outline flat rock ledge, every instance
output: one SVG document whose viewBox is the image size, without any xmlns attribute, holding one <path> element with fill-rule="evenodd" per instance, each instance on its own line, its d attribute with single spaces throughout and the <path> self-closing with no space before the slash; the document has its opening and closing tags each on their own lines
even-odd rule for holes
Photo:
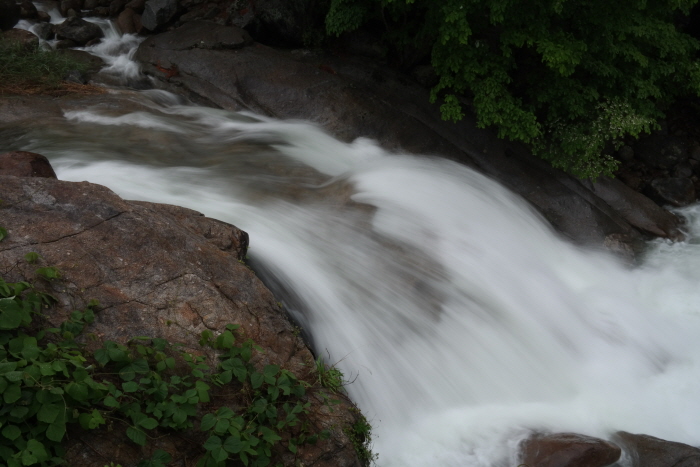
<svg viewBox="0 0 700 467">
<path fill-rule="evenodd" d="M 88 331 L 97 341 L 85 340 L 89 351 L 105 339 L 123 343 L 136 336 L 163 338 L 182 345 L 189 351 L 203 353 L 197 343 L 201 332 L 207 329 L 217 333 L 230 323 L 239 324 L 243 337 L 250 338 L 265 350 L 256 357 L 258 365 L 276 364 L 295 373 L 299 378 L 313 383 L 317 377 L 312 354 L 270 292 L 244 263 L 249 236 L 234 226 L 206 217 L 195 211 L 175 206 L 124 200 L 105 187 L 85 182 L 77 183 L 58 180 L 47 171 L 51 166 L 40 156 L 27 153 L 0 156 L 0 222 L 9 234 L 0 244 L 0 272 L 6 281 L 30 280 L 57 299 L 57 304 L 47 312 L 49 323 L 57 327 L 74 310 L 84 308 L 93 298 L 100 303 L 96 319 Z M 67 445 L 68 465 L 101 467 L 112 462 L 129 467 L 150 456 L 155 448 L 171 452 L 175 465 L 188 465 L 203 453 L 198 432 L 162 436 L 149 449 L 137 447 L 117 431 L 95 430 L 78 437 L 72 436 Z M 288 452 L 279 455 L 282 464 L 326 467 L 354 467 L 360 465 L 351 442 L 345 430 L 358 420 L 358 410 L 345 398 L 330 411 L 320 396 L 311 392 L 307 395 L 312 405 L 308 421 L 319 430 L 330 429 L 331 438 L 300 448 L 296 456 Z M 61 270 L 61 278 L 50 282 L 35 277 L 36 264 L 28 264 L 23 258 L 28 252 L 37 252 L 41 258 L 38 266 L 53 266 Z"/>
</svg>

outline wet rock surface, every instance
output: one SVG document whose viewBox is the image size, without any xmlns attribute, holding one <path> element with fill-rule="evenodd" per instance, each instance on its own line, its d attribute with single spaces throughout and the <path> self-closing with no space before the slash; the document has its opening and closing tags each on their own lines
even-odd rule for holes
<svg viewBox="0 0 700 467">
<path fill-rule="evenodd" d="M 56 175 L 47 158 L 40 154 L 23 151 L 9 152 L 11 153 L 0 154 L 0 174 L 9 175 L 20 177 L 40 177 L 57 179 Z"/>
<path fill-rule="evenodd" d="M 555 434 L 540 434 L 531 436 L 520 444 L 521 453 L 520 462 L 530 467 L 605 467 L 617 461 L 621 455 L 621 447 L 601 439 L 573 433 L 557 433 Z"/>
<path fill-rule="evenodd" d="M 628 465 L 631 467 L 695 467 L 700 466 L 700 449 L 685 444 L 665 440 L 646 435 L 618 432 L 612 440 L 625 449 L 628 459 Z"/>
</svg>

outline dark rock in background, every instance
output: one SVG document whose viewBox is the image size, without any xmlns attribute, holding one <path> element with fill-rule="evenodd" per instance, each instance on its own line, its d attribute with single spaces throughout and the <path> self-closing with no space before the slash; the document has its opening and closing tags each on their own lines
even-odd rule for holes
<svg viewBox="0 0 700 467">
<path fill-rule="evenodd" d="M 54 28 L 58 39 L 64 39 L 72 41 L 79 46 L 85 45 L 92 40 L 102 38 L 104 35 L 100 27 L 95 24 L 76 17 L 67 18 L 63 23 L 62 23 Z"/>
<path fill-rule="evenodd" d="M 16 4 L 15 0 L 0 0 L 0 31 L 5 31 L 10 29 L 14 27 L 21 18 L 21 11 L 20 6 Z"/>
</svg>

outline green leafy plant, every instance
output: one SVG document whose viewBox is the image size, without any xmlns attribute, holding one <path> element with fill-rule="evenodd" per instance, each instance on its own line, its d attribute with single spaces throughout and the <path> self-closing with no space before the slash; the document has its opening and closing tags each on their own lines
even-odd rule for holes
<svg viewBox="0 0 700 467">
<path fill-rule="evenodd" d="M 627 138 L 636 137 L 656 127 L 666 108 L 679 96 L 700 94 L 700 65 L 696 58 L 700 43 L 677 27 L 679 15 L 688 14 L 696 0 L 656 0 L 588 1 L 538 0 L 530 2 L 510 0 L 331 0 L 326 22 L 328 34 L 335 35 L 361 27 L 384 31 L 385 41 L 395 49 L 391 56 L 402 57 L 404 67 L 429 59 L 439 79 L 431 92 L 431 101 L 439 103 L 444 119 L 456 121 L 463 118 L 465 105 L 472 106 L 479 127 L 496 127 L 499 137 L 526 143 L 532 151 L 555 166 L 582 178 L 612 175 L 618 163 L 610 154 Z"/>
<path fill-rule="evenodd" d="M 228 407 L 222 407 L 215 412 L 207 414 L 202 418 L 200 429 L 210 433 L 204 446 L 208 453 L 197 464 L 202 467 L 223 466 L 228 459 L 235 459 L 247 466 L 263 467 L 270 464 L 273 448 L 279 442 L 284 441 L 289 451 L 296 454 L 299 444 L 314 443 L 320 438 L 326 438 L 330 435 L 326 430 L 318 434 L 310 433 L 307 426 L 299 417 L 308 412 L 310 403 L 303 400 L 307 388 L 294 374 L 275 365 L 267 365 L 260 371 L 250 362 L 255 346 L 249 339 L 237 346 L 235 332 L 238 326 L 228 325 L 225 331 L 215 338 L 210 331 L 203 331 L 200 343 L 220 351 L 219 372 L 213 375 L 212 380 L 218 385 L 234 383 L 239 385 L 241 394 L 245 400 L 246 410 L 235 412 Z"/>
<path fill-rule="evenodd" d="M 124 344 L 107 340 L 90 356 L 85 354 L 84 347 L 77 339 L 94 320 L 98 302 L 92 301 L 84 310 L 76 310 L 57 328 L 42 328 L 42 311 L 56 301 L 51 295 L 39 291 L 29 282 L 6 282 L 0 277 L 0 392 L 4 403 L 0 408 L 0 457 L 8 467 L 37 466 L 43 467 L 62 464 L 65 453 L 62 444 L 69 427 L 91 430 L 104 426 L 114 429 L 122 426 L 128 439 L 143 447 L 162 430 L 198 430 L 208 437 L 203 444 L 204 454 L 197 464 L 201 467 L 222 467 L 231 462 L 256 467 L 270 466 L 278 443 L 295 455 L 299 446 L 328 438 L 329 431 L 313 432 L 305 420 L 310 404 L 306 397 L 308 383 L 299 380 L 293 373 L 276 365 L 257 366 L 252 363 L 253 356 L 262 350 L 249 339 L 240 341 L 237 335 L 238 325 L 229 324 L 218 336 L 209 330 L 202 332 L 199 344 L 219 356 L 216 368 L 209 367 L 206 356 L 189 354 L 179 346 L 160 338 L 136 337 Z M 327 370 L 320 359 L 317 363 L 325 372 L 318 382 L 335 392 L 342 385 L 342 373 Z M 211 402 L 211 390 L 226 389 L 230 403 L 210 412 L 203 411 Z M 157 449 L 150 459 L 143 460 L 138 467 L 165 467 L 171 460 L 170 454 Z M 57 268 L 43 266 L 35 271 L 41 280 L 58 281 L 62 276 Z M 28 253 L 24 258 L 30 265 L 41 259 L 37 253 Z"/>
<path fill-rule="evenodd" d="M 40 258 L 40 255 L 35 252 L 30 252 L 26 254 L 25 254 L 24 258 L 27 263 L 32 264 L 36 263 Z"/>
<path fill-rule="evenodd" d="M 372 429 L 371 425 L 363 415 L 359 414 L 358 420 L 348 429 L 346 431 L 354 447 L 356 453 L 362 465 L 368 466 L 374 464 L 378 458 L 378 454 L 372 452 Z"/>
<path fill-rule="evenodd" d="M 334 366 L 327 366 L 320 355 L 315 362 L 318 378 L 318 383 L 323 387 L 329 390 L 333 393 L 341 392 L 345 383 L 343 374 L 339 369 Z"/>
<path fill-rule="evenodd" d="M 30 46 L 7 40 L 0 40 L 0 91 L 15 91 L 20 88 L 31 87 L 41 89 L 58 88 L 68 72 L 75 70 L 85 72 L 88 68 L 87 64 L 74 58 L 67 54 L 63 54 L 52 50 L 44 50 L 36 46 Z"/>
</svg>

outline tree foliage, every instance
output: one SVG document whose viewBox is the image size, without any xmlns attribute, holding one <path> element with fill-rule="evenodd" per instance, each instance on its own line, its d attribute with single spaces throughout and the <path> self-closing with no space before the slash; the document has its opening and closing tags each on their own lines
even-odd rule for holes
<svg viewBox="0 0 700 467">
<path fill-rule="evenodd" d="M 696 0 L 535 0 L 525 2 L 515 0 L 331 0 L 326 25 L 329 34 L 338 34 L 364 26 L 383 28 L 386 38 L 400 54 L 429 48 L 432 65 L 440 80 L 431 92 L 431 100 L 440 103 L 443 118 L 456 121 L 462 119 L 464 102 L 472 105 L 479 127 L 496 127 L 500 137 L 526 143 L 538 155 L 554 165 L 582 178 L 611 175 L 617 164 L 610 154 L 627 137 L 635 137 L 654 128 L 668 105 L 680 95 L 700 95 L 700 66 L 695 58 L 700 43 L 679 29 L 677 20 L 689 12 Z"/>
</svg>

